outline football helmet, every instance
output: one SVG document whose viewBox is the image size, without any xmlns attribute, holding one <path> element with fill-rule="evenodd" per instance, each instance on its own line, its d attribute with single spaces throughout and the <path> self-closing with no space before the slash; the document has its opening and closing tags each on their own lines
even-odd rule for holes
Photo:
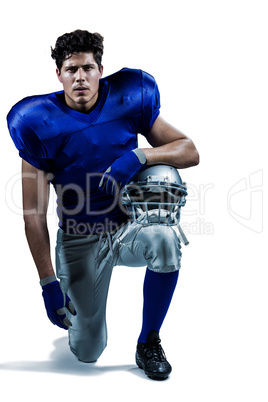
<svg viewBox="0 0 268 402">
<path fill-rule="evenodd" d="M 121 202 L 132 220 L 142 225 L 148 225 L 159 224 L 172 226 L 173 225 L 179 225 L 181 207 L 185 206 L 187 191 L 186 183 L 182 182 L 181 178 L 176 168 L 168 165 L 153 165 L 151 166 L 146 166 L 136 174 L 124 188 L 122 192 Z"/>
</svg>

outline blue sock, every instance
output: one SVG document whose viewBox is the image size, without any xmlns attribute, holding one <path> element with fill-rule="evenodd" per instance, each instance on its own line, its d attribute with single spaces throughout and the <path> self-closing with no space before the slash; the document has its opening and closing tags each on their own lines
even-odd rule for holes
<svg viewBox="0 0 268 402">
<path fill-rule="evenodd" d="M 146 343 L 148 335 L 153 329 L 159 332 L 169 307 L 178 279 L 179 271 L 176 271 L 168 273 L 159 273 L 152 271 L 147 268 L 144 281 L 143 296 L 144 296 L 143 313 L 143 320 L 141 333 L 138 339 L 138 343 Z"/>
</svg>

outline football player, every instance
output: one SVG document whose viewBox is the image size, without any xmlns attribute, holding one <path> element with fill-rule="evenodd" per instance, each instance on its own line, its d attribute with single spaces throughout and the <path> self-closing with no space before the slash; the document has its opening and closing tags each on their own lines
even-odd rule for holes
<svg viewBox="0 0 268 402">
<path fill-rule="evenodd" d="M 137 344 L 136 362 L 150 378 L 163 380 L 172 372 L 160 343 L 159 332 L 169 307 L 178 278 L 181 255 L 179 238 L 171 226 L 155 225 L 153 232 L 150 226 L 133 225 L 119 201 L 121 191 L 134 175 L 146 167 L 159 164 L 169 165 L 179 169 L 190 167 L 199 164 L 199 155 L 192 140 L 170 125 L 159 115 L 160 99 L 158 87 L 154 78 L 144 71 L 125 68 L 104 78 L 102 62 L 103 48 L 103 38 L 100 34 L 77 30 L 59 37 L 51 54 L 56 63 L 56 74 L 64 90 L 44 95 L 30 96 L 18 102 L 10 111 L 7 118 L 10 133 L 22 159 L 23 206 L 26 237 L 39 275 L 46 312 L 52 323 L 64 329 L 68 329 L 70 350 L 83 362 L 92 362 L 97 360 L 106 346 L 107 334 L 105 314 L 107 296 L 112 270 L 115 265 L 134 266 L 147 266 L 144 283 L 143 321 Z M 59 227 L 57 237 L 55 270 L 51 259 L 49 235 L 46 217 L 51 183 L 57 194 L 57 211 L 59 218 Z M 137 139 L 139 133 L 145 136 L 151 147 L 139 149 Z M 167 75 L 170 68 L 163 52 L 159 48 L 159 55 L 166 63 Z"/>
</svg>

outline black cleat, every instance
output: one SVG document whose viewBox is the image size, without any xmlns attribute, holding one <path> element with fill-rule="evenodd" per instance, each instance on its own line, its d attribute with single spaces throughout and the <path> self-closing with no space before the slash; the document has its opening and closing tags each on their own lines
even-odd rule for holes
<svg viewBox="0 0 268 402">
<path fill-rule="evenodd" d="M 161 340 L 157 331 L 154 330 L 149 333 L 146 343 L 138 343 L 137 347 L 136 356 L 136 362 L 139 368 L 143 369 L 146 375 L 150 378 L 154 380 L 165 380 L 171 372 L 172 368 L 166 359 L 165 354 L 160 344 Z"/>
</svg>

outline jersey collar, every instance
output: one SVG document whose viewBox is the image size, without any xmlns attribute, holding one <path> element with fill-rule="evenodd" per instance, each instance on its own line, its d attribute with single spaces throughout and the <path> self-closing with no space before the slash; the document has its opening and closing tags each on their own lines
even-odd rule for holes
<svg viewBox="0 0 268 402">
<path fill-rule="evenodd" d="M 92 111 L 87 114 L 72 109 L 65 104 L 60 100 L 58 96 L 64 93 L 64 91 L 53 92 L 50 96 L 50 100 L 67 114 L 80 121 L 85 122 L 89 124 L 93 124 L 96 119 L 97 119 L 101 112 L 108 95 L 109 91 L 109 84 L 105 79 L 101 79 L 99 86 L 99 96 L 96 105 Z"/>
</svg>

